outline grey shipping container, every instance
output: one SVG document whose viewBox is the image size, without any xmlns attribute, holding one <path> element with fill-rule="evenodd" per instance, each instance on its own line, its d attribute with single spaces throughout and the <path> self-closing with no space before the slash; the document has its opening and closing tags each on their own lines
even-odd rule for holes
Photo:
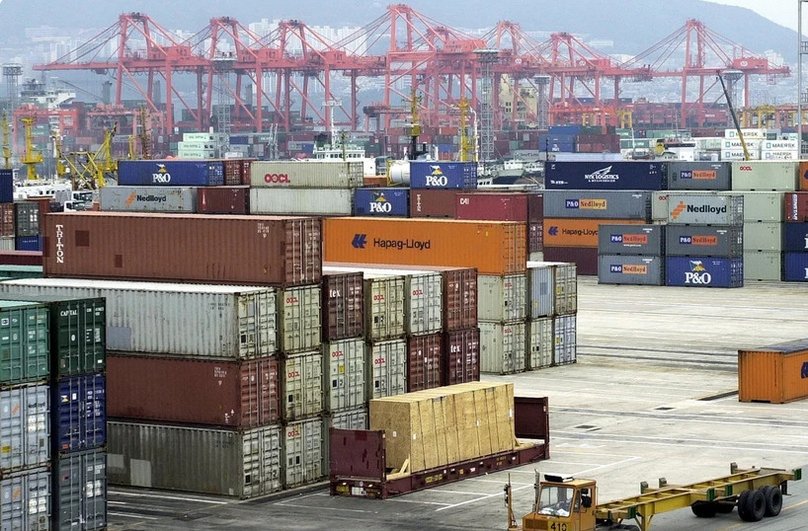
<svg viewBox="0 0 808 531">
<path fill-rule="evenodd" d="M 110 421 L 108 425 L 109 439 L 107 468 L 109 484 L 114 485 L 172 490 L 248 498 L 265 495 L 279 490 L 283 487 L 280 427 L 272 426 L 243 431 L 117 422 Z"/>
<path fill-rule="evenodd" d="M 544 216 L 548 218 L 579 218 L 590 219 L 594 218 L 613 219 L 634 219 L 649 220 L 651 215 L 651 197 L 653 192 L 645 191 L 631 191 L 625 190 L 613 191 L 553 190 L 543 190 Z"/>
<path fill-rule="evenodd" d="M 319 481 L 325 474 L 326 444 L 323 419 L 319 417 L 317 418 L 290 423 L 283 427 L 283 443 L 285 487 L 290 488 Z"/>
<path fill-rule="evenodd" d="M 406 341 L 401 339 L 369 344 L 368 369 L 368 399 L 380 398 L 402 394 L 406 393 L 406 366 L 407 352 Z"/>
<path fill-rule="evenodd" d="M 105 186 L 99 190 L 99 202 L 101 211 L 142 212 L 164 212 L 193 213 L 197 211 L 197 197 L 198 189 L 194 187 L 166 187 L 144 186 Z"/>
<path fill-rule="evenodd" d="M 743 226 L 705 226 L 691 225 L 685 226 L 671 225 L 667 227 L 666 246 L 666 256 L 690 256 L 736 258 L 742 257 L 745 244 Z"/>
<path fill-rule="evenodd" d="M 554 315 L 555 299 L 554 267 L 549 265 L 537 265 L 527 268 L 528 292 L 528 318 L 535 319 L 546 316 L 550 316 Z"/>
<path fill-rule="evenodd" d="M 743 276 L 745 280 L 776 281 L 781 280 L 782 270 L 782 253 L 776 252 L 749 250 L 745 250 L 743 256 Z"/>
<path fill-rule="evenodd" d="M 366 345 L 362 337 L 342 340 L 325 344 L 323 350 L 327 391 L 325 409 L 332 413 L 364 405 L 367 401 L 366 368 Z"/>
<path fill-rule="evenodd" d="M 668 179 L 668 189 L 673 190 L 731 190 L 731 162 L 703 162 L 671 161 L 667 163 Z"/>
<path fill-rule="evenodd" d="M 598 234 L 598 254 L 623 255 L 659 256 L 664 255 L 665 231 L 666 227 L 662 225 L 601 225 Z"/>
<path fill-rule="evenodd" d="M 526 371 L 526 322 L 502 323 L 480 322 L 480 369 L 482 373 L 503 374 L 511 374 Z"/>
<path fill-rule="evenodd" d="M 744 220 L 744 202 L 742 196 L 738 196 L 703 194 L 670 194 L 668 198 L 668 224 L 700 224 L 723 225 L 742 225 Z"/>
<path fill-rule="evenodd" d="M 511 322 L 525 319 L 527 311 L 527 279 L 524 273 L 512 275 L 478 275 L 478 321 L 494 321 Z"/>
<path fill-rule="evenodd" d="M 554 342 L 553 365 L 559 365 L 568 364 L 577 362 L 577 319 L 575 315 L 569 315 L 565 316 L 557 316 L 554 320 L 553 328 L 554 332 Z"/>
<path fill-rule="evenodd" d="M 0 452 L 0 477 L 22 470 L 46 465 L 50 458 L 50 450 L 49 393 L 50 389 L 48 385 L 27 385 L 0 391 L 0 439 L 2 443 L 2 452 Z"/>
<path fill-rule="evenodd" d="M 0 528 L 4 531 L 46 531 L 53 528 L 50 525 L 51 501 L 51 474 L 46 468 L 39 468 L 5 477 L 0 480 Z"/>
<path fill-rule="evenodd" d="M 319 348 L 321 344 L 321 313 L 320 309 L 321 297 L 321 287 L 317 285 L 309 285 L 283 289 L 278 291 L 278 308 L 280 345 L 283 352 L 297 352 Z"/>
<path fill-rule="evenodd" d="M 526 267 L 531 268 L 541 266 L 549 266 L 553 268 L 553 283 L 555 287 L 554 314 L 559 315 L 573 314 L 577 312 L 577 267 L 575 263 L 559 262 L 549 262 L 528 262 Z"/>
<path fill-rule="evenodd" d="M 740 162 L 732 162 L 732 190 L 793 191 L 798 189 L 799 179 L 798 173 L 799 161 L 744 161 Z"/>
<path fill-rule="evenodd" d="M 538 319 L 534 319 L 527 322 L 527 352 L 526 365 L 528 370 L 534 370 L 551 366 L 553 362 L 554 341 L 553 326 L 553 319 L 549 317 Z"/>
<path fill-rule="evenodd" d="M 324 410 L 324 392 L 323 357 L 321 351 L 316 351 L 299 353 L 285 356 L 281 373 L 282 399 L 282 414 L 285 421 L 297 420 L 322 414 Z"/>
<path fill-rule="evenodd" d="M 41 233 L 40 229 L 41 225 L 40 220 L 40 208 L 38 203 L 31 201 L 26 202 L 20 202 L 14 203 L 15 209 L 15 233 L 17 237 L 26 236 L 36 236 Z"/>
<path fill-rule="evenodd" d="M 647 257 L 626 255 L 599 255 L 598 260 L 598 283 L 603 284 L 642 285 L 664 285 L 665 281 L 664 270 L 664 258 L 660 256 L 651 256 Z"/>
<path fill-rule="evenodd" d="M 296 189 L 286 188 L 282 189 L 252 188 L 250 192 L 250 208 L 252 214 L 261 214 L 276 215 L 280 214 L 330 216 L 351 216 L 353 209 L 353 189 L 326 189 L 304 188 Z"/>
<path fill-rule="evenodd" d="M 367 430 L 369 426 L 368 406 L 366 405 L 334 413 L 326 417 L 326 428 L 361 430 Z"/>
<path fill-rule="evenodd" d="M 775 222 L 745 222 L 743 228 L 744 249 L 747 250 L 781 252 L 783 249 L 783 224 Z"/>
<path fill-rule="evenodd" d="M 68 454 L 53 461 L 52 515 L 53 529 L 59 531 L 103 529 L 107 527 L 107 485 L 106 450 L 95 450 L 81 453 Z"/>
</svg>

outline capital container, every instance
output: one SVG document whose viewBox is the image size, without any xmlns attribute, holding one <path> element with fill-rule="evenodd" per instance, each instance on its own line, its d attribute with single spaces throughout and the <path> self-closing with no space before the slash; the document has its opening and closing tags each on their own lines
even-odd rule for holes
<svg viewBox="0 0 808 531">
<path fill-rule="evenodd" d="M 254 284 L 293 285 L 319 282 L 321 270 L 321 223 L 320 219 L 255 216 L 212 216 L 183 214 L 74 212 L 48 215 L 45 222 L 44 270 L 47 277 L 72 277 L 120 279 L 134 279 L 225 284 Z"/>
<path fill-rule="evenodd" d="M 271 424 L 280 421 L 280 396 L 279 359 L 272 357 L 243 361 L 213 361 L 185 358 L 163 358 L 125 354 L 110 354 L 107 367 L 107 415 L 111 418 L 243 428 L 248 428 Z"/>
<path fill-rule="evenodd" d="M 50 413 L 50 389 L 48 385 L 26 385 L 0 390 L 0 433 L 2 437 L 2 452 L 0 452 L 0 477 L 27 469 L 47 465 L 51 455 L 49 411 Z"/>
<path fill-rule="evenodd" d="M 666 257 L 666 285 L 671 286 L 698 287 L 719 287 L 727 288 L 742 287 L 744 279 L 744 259 L 736 259 L 699 257 Z"/>
<path fill-rule="evenodd" d="M 730 162 L 701 162 L 671 161 L 667 163 L 668 183 L 668 189 L 673 190 L 731 190 L 732 167 Z"/>
<path fill-rule="evenodd" d="M 369 365 L 368 372 L 369 376 L 368 381 L 368 399 L 381 398 L 387 396 L 395 396 L 406 392 L 406 377 L 407 345 L 404 339 L 393 340 L 370 343 L 368 347 L 368 360 Z"/>
<path fill-rule="evenodd" d="M 754 349 L 738 351 L 738 366 L 739 400 L 743 402 L 766 402 L 778 404 L 808 398 L 808 340 L 802 339 Z"/>
<path fill-rule="evenodd" d="M 102 211 L 135 212 L 179 212 L 192 213 L 197 211 L 197 187 L 179 187 L 175 186 L 159 188 L 152 186 L 120 186 L 106 186 L 100 189 L 99 203 Z"/>
<path fill-rule="evenodd" d="M 668 224 L 741 225 L 744 221 L 744 200 L 743 196 L 700 194 L 669 194 L 668 201 Z"/>
<path fill-rule="evenodd" d="M 757 250 L 779 252 L 783 251 L 783 224 L 776 222 L 745 222 L 743 228 L 744 248 L 748 250 Z"/>
<path fill-rule="evenodd" d="M 545 247 L 543 253 L 544 260 L 546 261 L 575 264 L 577 274 L 582 275 L 597 275 L 598 267 L 598 248 L 556 247 Z"/>
<path fill-rule="evenodd" d="M 5 300 L 0 295 L 0 387 L 47 380 L 50 374 L 50 326 L 48 309 L 43 305 L 29 302 Z"/>
<path fill-rule="evenodd" d="M 479 322 L 480 334 L 480 369 L 482 373 L 503 374 L 511 374 L 526 371 L 526 330 L 525 321 L 508 323 Z"/>
<path fill-rule="evenodd" d="M 323 345 L 323 359 L 327 390 L 325 405 L 325 411 L 332 413 L 362 406 L 367 402 L 367 385 L 366 381 L 367 367 L 366 345 L 362 337 L 329 342 Z"/>
<path fill-rule="evenodd" d="M 623 190 L 615 191 L 557 190 L 544 190 L 544 213 L 547 218 L 592 218 L 649 220 L 651 216 L 651 199 L 653 192 Z"/>
<path fill-rule="evenodd" d="M 527 222 L 529 218 L 529 212 L 528 195 L 523 193 L 460 192 L 455 196 L 457 219 L 470 220 L 511 221 Z"/>
<path fill-rule="evenodd" d="M 783 251 L 788 252 L 803 252 L 808 251 L 808 222 L 783 223 Z"/>
<path fill-rule="evenodd" d="M 15 203 L 7 202 L 9 203 L 0 203 L 0 237 L 15 237 Z"/>
<path fill-rule="evenodd" d="M 33 295 L 45 297 L 106 299 L 106 346 L 107 350 L 165 355 L 179 355 L 206 358 L 223 358 L 246 359 L 264 357 L 274 354 L 278 347 L 277 334 L 276 293 L 274 288 L 263 287 L 139 282 L 48 278 L 44 279 L 20 279 L 0 283 L 0 298 L 12 293 L 15 297 Z M 93 309 L 93 348 L 99 349 L 98 338 L 94 335 L 100 332 L 96 304 Z"/>
<path fill-rule="evenodd" d="M 799 178 L 798 174 L 799 166 L 799 161 L 732 161 L 732 190 L 793 191 L 799 189 Z"/>
<path fill-rule="evenodd" d="M 122 186 L 216 186 L 224 184 L 224 167 L 221 161 L 209 161 L 173 159 L 169 160 L 123 160 L 118 163 L 118 184 Z"/>
<path fill-rule="evenodd" d="M 349 189 L 307 188 L 281 189 L 251 188 L 250 193 L 250 206 L 252 214 L 280 215 L 349 216 L 353 213 L 353 190 Z"/>
<path fill-rule="evenodd" d="M 338 189 L 357 188 L 363 185 L 364 170 L 362 162 L 326 161 L 256 161 L 251 164 L 250 173 L 250 187 L 255 188 L 333 188 Z"/>
<path fill-rule="evenodd" d="M 13 195 L 14 190 L 13 173 L 13 169 L 0 169 L 0 203 L 13 203 L 14 198 Z"/>
<path fill-rule="evenodd" d="M 535 370 L 552 366 L 555 339 L 553 331 L 553 318 L 548 317 L 537 319 L 532 319 L 526 322 L 527 330 L 527 347 L 526 366 L 527 370 Z"/>
<path fill-rule="evenodd" d="M 443 385 L 451 385 L 480 380 L 480 330 L 476 326 L 472 328 L 443 332 L 443 352 L 442 369 Z"/>
<path fill-rule="evenodd" d="M 324 269 L 322 289 L 322 340 L 327 341 L 334 341 L 348 338 L 361 337 L 364 332 L 364 283 L 362 273 L 358 271 L 352 272 L 328 272 Z"/>
<path fill-rule="evenodd" d="M 46 468 L 42 467 L 7 476 L 1 476 L 0 483 L 0 520 L 3 530 L 15 531 L 19 530 L 36 531 L 52 529 L 50 525 L 51 505 L 51 472 Z"/>
<path fill-rule="evenodd" d="M 250 214 L 250 195 L 248 186 L 224 186 L 222 187 L 201 187 L 197 189 L 196 204 L 196 211 L 201 214 L 224 214 L 243 215 Z"/>
<path fill-rule="evenodd" d="M 547 189 L 598 190 L 646 190 L 651 191 L 667 189 L 667 177 L 664 163 L 656 162 L 616 162 L 548 162 L 545 166 L 545 185 Z"/>
<path fill-rule="evenodd" d="M 666 244 L 666 256 L 705 256 L 723 258 L 739 258 L 743 256 L 745 244 L 744 237 L 745 226 L 725 226 L 715 225 L 709 226 L 687 225 L 671 225 L 667 227 Z"/>
<path fill-rule="evenodd" d="M 553 359 L 553 365 L 563 365 L 577 362 L 577 315 L 556 316 L 553 321 L 554 344 Z"/>
<path fill-rule="evenodd" d="M 593 248 L 597 249 L 599 229 L 601 225 L 641 225 L 646 222 L 642 220 L 620 219 L 582 219 L 560 218 L 545 218 L 544 223 L 543 246 L 548 247 L 572 247 Z"/>
<path fill-rule="evenodd" d="M 326 445 L 326 439 L 323 418 L 318 418 L 303 420 L 286 424 L 282 428 L 283 447 L 284 487 L 291 488 L 317 482 L 325 477 L 326 469 L 325 463 L 327 454 Z"/>
<path fill-rule="evenodd" d="M 280 345 L 282 351 L 287 353 L 318 349 L 321 343 L 321 287 L 316 285 L 288 287 L 278 290 L 278 325 Z"/>
<path fill-rule="evenodd" d="M 17 237 L 38 236 L 41 232 L 42 221 L 40 217 L 40 209 L 38 203 L 31 201 L 21 201 L 14 203 L 15 213 L 15 234 Z"/>
<path fill-rule="evenodd" d="M 281 367 L 282 409 L 282 419 L 287 422 L 320 415 L 325 411 L 325 402 L 323 385 L 325 381 L 324 372 L 328 365 L 324 362 L 322 350 L 317 350 L 284 355 Z"/>
<path fill-rule="evenodd" d="M 785 193 L 784 221 L 788 222 L 804 222 L 808 221 L 808 192 Z"/>
<path fill-rule="evenodd" d="M 782 280 L 793 282 L 808 282 L 808 252 L 787 252 L 782 255 L 783 271 Z"/>
<path fill-rule="evenodd" d="M 455 197 L 458 192 L 456 190 L 420 189 L 410 189 L 410 217 L 415 218 L 445 218 L 456 219 L 457 215 L 457 206 Z"/>
<path fill-rule="evenodd" d="M 528 254 L 543 251 L 543 222 L 531 222 L 527 224 L 527 235 L 528 239 L 527 246 L 527 250 Z"/>
<path fill-rule="evenodd" d="M 53 461 L 52 515 L 53 529 L 57 530 L 70 529 L 94 530 L 107 528 L 107 455 L 105 450 L 93 450 L 91 451 L 69 454 Z"/>
<path fill-rule="evenodd" d="M 778 281 L 782 278 L 782 261 L 783 253 L 776 251 L 767 251 L 745 250 L 743 256 L 743 275 L 745 280 Z"/>
<path fill-rule="evenodd" d="M 355 191 L 354 204 L 354 216 L 405 217 L 409 217 L 409 199 L 410 193 L 409 189 L 395 188 L 360 188 Z"/>
<path fill-rule="evenodd" d="M 665 248 L 665 234 L 666 226 L 662 225 L 600 225 L 598 233 L 598 254 L 621 255 L 656 256 L 663 256 Z"/>
<path fill-rule="evenodd" d="M 62 454 L 98 448 L 107 443 L 106 424 L 106 379 L 103 373 L 88 374 L 62 378 L 53 384 L 51 400 L 52 438 L 55 453 Z"/>
<path fill-rule="evenodd" d="M 281 428 L 272 426 L 243 430 L 203 428 L 110 421 L 107 470 L 110 485 L 172 490 L 237 497 L 243 499 L 256 497 L 281 490 L 283 486 L 281 439 Z"/>
<path fill-rule="evenodd" d="M 525 273 L 513 275 L 478 275 L 478 321 L 504 321 L 508 322 L 522 320 L 527 316 L 527 279 Z"/>
<path fill-rule="evenodd" d="M 407 340 L 407 393 L 433 388 L 442 386 L 442 378 L 441 369 L 443 355 L 442 351 L 443 347 L 441 334 L 409 336 Z"/>
<path fill-rule="evenodd" d="M 603 284 L 634 285 L 652 285 L 661 286 L 665 284 L 664 267 L 664 258 L 660 256 L 605 255 L 599 255 L 599 264 L 598 283 Z"/>
<path fill-rule="evenodd" d="M 477 188 L 477 162 L 415 161 L 410 161 L 410 188 L 415 189 L 472 189 Z"/>
</svg>

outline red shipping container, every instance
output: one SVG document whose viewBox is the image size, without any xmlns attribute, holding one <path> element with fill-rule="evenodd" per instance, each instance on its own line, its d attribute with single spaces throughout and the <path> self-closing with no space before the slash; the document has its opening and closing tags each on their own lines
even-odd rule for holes
<svg viewBox="0 0 808 531">
<path fill-rule="evenodd" d="M 318 218 L 266 216 L 210 216 L 202 214 L 176 214 L 97 212 L 77 212 L 45 215 L 44 248 L 44 269 L 46 277 L 65 277 L 152 280 L 227 284 L 288 285 L 312 284 L 320 282 L 322 267 L 322 221 Z"/>
<path fill-rule="evenodd" d="M 43 266 L 43 253 L 38 251 L 20 251 L 2 250 L 0 253 L 0 264 L 7 265 L 24 265 Z"/>
<path fill-rule="evenodd" d="M 243 184 L 242 171 L 242 161 L 239 159 L 226 159 L 222 161 L 224 168 L 224 184 L 230 186 Z"/>
<path fill-rule="evenodd" d="M 528 218 L 528 199 L 526 194 L 512 193 L 493 193 L 481 192 L 471 193 L 463 192 L 455 195 L 456 206 L 456 218 L 460 220 L 516 221 L 526 222 Z"/>
<path fill-rule="evenodd" d="M 443 357 L 442 372 L 444 385 L 451 385 L 480 380 L 480 366 L 479 362 L 480 348 L 480 333 L 478 328 L 469 329 L 443 333 Z"/>
<path fill-rule="evenodd" d="M 15 236 L 15 225 L 14 221 L 15 211 L 14 203 L 0 203 L 0 237 Z"/>
<path fill-rule="evenodd" d="M 794 193 L 785 193 L 785 220 L 789 222 L 804 222 L 808 221 L 808 192 L 798 192 Z"/>
<path fill-rule="evenodd" d="M 250 185 L 250 178 L 251 164 L 254 159 L 241 159 L 241 179 L 240 184 L 246 185 Z"/>
<path fill-rule="evenodd" d="M 197 212 L 201 214 L 249 214 L 249 186 L 240 186 L 204 187 L 199 187 L 197 191 Z"/>
<path fill-rule="evenodd" d="M 577 267 L 577 273 L 580 275 L 598 275 L 598 248 L 553 247 L 543 247 L 544 261 L 576 263 Z"/>
<path fill-rule="evenodd" d="M 245 361 L 213 361 L 185 358 L 164 358 L 112 354 L 107 357 L 107 415 L 111 418 L 242 428 L 249 428 L 273 424 L 280 420 L 280 403 L 279 360 L 274 357 Z"/>
<path fill-rule="evenodd" d="M 413 218 L 425 217 L 434 218 L 447 218 L 456 219 L 457 213 L 455 196 L 458 192 L 454 190 L 410 190 L 410 216 Z"/>
<path fill-rule="evenodd" d="M 412 392 L 440 387 L 442 383 L 441 367 L 442 361 L 442 339 L 441 334 L 431 334 L 433 335 L 410 336 L 407 341 L 407 369 L 406 374 L 407 392 Z"/>
<path fill-rule="evenodd" d="M 528 237 L 528 253 L 543 252 L 543 222 L 533 222 L 528 224 L 528 229 L 527 233 Z"/>
<path fill-rule="evenodd" d="M 543 195 L 539 193 L 528 193 L 528 220 L 532 222 L 537 222 L 542 221 L 544 217 L 543 200 Z"/>
<path fill-rule="evenodd" d="M 329 342 L 348 338 L 361 337 L 364 332 L 364 288 L 363 275 L 360 271 L 351 273 L 331 274 L 323 275 L 322 282 L 322 326 L 323 340 Z"/>
</svg>

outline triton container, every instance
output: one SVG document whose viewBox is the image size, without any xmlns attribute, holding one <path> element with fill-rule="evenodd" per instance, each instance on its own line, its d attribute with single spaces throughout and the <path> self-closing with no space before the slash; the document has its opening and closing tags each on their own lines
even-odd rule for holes
<svg viewBox="0 0 808 531">
<path fill-rule="evenodd" d="M 477 187 L 477 162 L 410 161 L 410 188 L 415 189 L 472 189 Z"/>
<path fill-rule="evenodd" d="M 451 385 L 473 381 L 480 381 L 480 329 L 476 328 L 446 332 L 443 335 L 443 357 L 441 370 L 443 379 L 443 385 Z"/>
<path fill-rule="evenodd" d="M 226 186 L 222 187 L 201 187 L 197 189 L 196 204 L 196 211 L 201 214 L 224 214 L 243 215 L 250 214 L 250 209 L 249 202 L 250 198 L 249 187 L 245 186 Z"/>
<path fill-rule="evenodd" d="M 410 193 L 408 189 L 390 188 L 360 188 L 355 191 L 354 204 L 354 210 L 353 214 L 356 216 L 370 216 L 409 217 L 409 197 Z"/>
<path fill-rule="evenodd" d="M 731 225 L 742 225 L 744 221 L 744 196 L 701 194 L 668 194 L 668 224 Z"/>
<path fill-rule="evenodd" d="M 688 256 L 689 257 L 667 257 L 666 262 L 667 286 L 704 287 L 718 287 L 731 288 L 743 286 L 744 272 L 743 259 L 731 259 Z"/>
<path fill-rule="evenodd" d="M 667 163 L 668 186 L 669 190 L 731 190 L 731 162 L 697 162 L 671 161 Z"/>
<path fill-rule="evenodd" d="M 123 160 L 118 163 L 118 184 L 122 186 L 218 186 L 224 184 L 224 167 L 221 161 L 207 161 L 173 159 L 169 160 Z"/>
<path fill-rule="evenodd" d="M 99 202 L 101 211 L 138 212 L 177 212 L 194 213 L 197 209 L 197 187 L 172 187 L 158 188 L 151 186 L 106 186 L 99 190 L 100 198 Z"/>
<path fill-rule="evenodd" d="M 664 269 L 664 258 L 659 256 L 604 255 L 600 254 L 599 261 L 598 283 L 603 284 L 646 285 L 652 285 L 661 286 L 665 284 Z"/>
<path fill-rule="evenodd" d="M 370 376 L 368 383 L 368 398 L 372 399 L 402 394 L 406 392 L 406 371 L 407 347 L 405 339 L 369 343 L 367 360 L 370 365 L 368 372 Z"/>
<path fill-rule="evenodd" d="M 779 404 L 802 399 L 808 397 L 808 340 L 803 339 L 750 350 L 738 350 L 738 367 L 739 401 L 744 402 L 766 402 Z"/>
<path fill-rule="evenodd" d="M 621 255 L 656 256 L 664 256 L 666 226 L 662 225 L 600 225 L 598 233 L 598 254 Z"/>
<path fill-rule="evenodd" d="M 744 226 L 709 226 L 687 225 L 671 225 L 667 227 L 666 246 L 666 256 L 703 256 L 723 258 L 742 258 L 744 250 Z"/>
<path fill-rule="evenodd" d="M 544 195 L 544 213 L 547 218 L 593 218 L 649 220 L 651 216 L 651 200 L 652 192 L 642 191 L 606 191 L 592 192 L 581 190 L 545 190 Z"/>
<path fill-rule="evenodd" d="M 412 336 L 407 338 L 407 393 L 411 392 L 439 387 L 442 385 L 441 367 L 442 363 L 442 338 L 440 334 Z"/>
<path fill-rule="evenodd" d="M 364 171 L 362 162 L 326 161 L 256 161 L 252 162 L 250 170 L 250 187 L 255 188 L 328 188 L 339 189 L 356 188 L 362 186 Z"/>
<path fill-rule="evenodd" d="M 545 166 L 545 185 L 547 189 L 588 190 L 644 190 L 651 191 L 667 189 L 665 164 L 658 162 L 548 162 Z"/>
</svg>

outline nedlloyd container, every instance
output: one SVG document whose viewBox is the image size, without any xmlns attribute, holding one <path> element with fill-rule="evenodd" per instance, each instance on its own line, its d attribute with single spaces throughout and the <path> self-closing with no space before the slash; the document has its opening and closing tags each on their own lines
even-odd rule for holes
<svg viewBox="0 0 808 531">
<path fill-rule="evenodd" d="M 701 287 L 720 287 L 727 288 L 742 287 L 744 278 L 744 259 L 735 259 L 700 257 L 667 257 L 666 263 L 667 286 Z"/>
<path fill-rule="evenodd" d="M 316 285 L 285 288 L 278 291 L 278 306 L 279 334 L 281 350 L 287 353 L 318 349 L 321 343 L 321 313 L 320 309 L 321 297 L 321 287 Z"/>
<path fill-rule="evenodd" d="M 808 253 L 786 252 L 782 256 L 783 266 L 783 275 L 782 279 L 785 281 L 798 282 L 808 282 Z"/>
<path fill-rule="evenodd" d="M 443 385 L 451 385 L 480 380 L 480 331 L 478 327 L 468 329 L 444 332 L 443 337 L 443 354 L 442 369 Z"/>
<path fill-rule="evenodd" d="M 526 371 L 526 327 L 524 322 L 503 323 L 480 322 L 480 369 L 482 373 L 505 374 L 511 374 Z"/>
<path fill-rule="evenodd" d="M 270 356 L 278 350 L 277 332 L 276 293 L 275 288 L 239 286 L 181 284 L 52 278 L 42 279 L 21 279 L 0 283 L 0 293 L 5 294 L 76 298 L 106 298 L 106 349 L 113 351 L 179 355 L 206 358 L 250 359 Z M 91 307 L 95 324 L 84 328 L 93 334 L 93 341 L 86 344 L 98 352 L 100 328 L 96 320 L 98 307 Z"/>
<path fill-rule="evenodd" d="M 650 191 L 667 189 L 665 163 L 655 162 L 616 162 L 550 162 L 545 165 L 545 185 L 547 189 L 588 190 L 646 190 Z"/>
<path fill-rule="evenodd" d="M 368 399 L 381 398 L 387 396 L 395 396 L 406 392 L 406 372 L 407 346 L 405 339 L 391 340 L 368 344 L 368 372 L 369 376 L 368 381 L 369 386 Z"/>
<path fill-rule="evenodd" d="M 71 454 L 53 461 L 52 521 L 54 530 L 73 529 L 83 529 L 90 530 L 105 529 L 107 525 L 107 451 L 95 450 L 86 452 Z"/>
<path fill-rule="evenodd" d="M 250 188 L 250 209 L 253 214 L 281 215 L 285 214 L 296 215 L 339 216 L 350 216 L 353 211 L 353 190 L 349 189 L 306 188 L 282 189 Z"/>
<path fill-rule="evenodd" d="M 283 445 L 284 487 L 291 488 L 315 482 L 323 478 L 325 474 L 325 446 L 326 442 L 322 417 L 286 424 L 282 429 Z"/>
<path fill-rule="evenodd" d="M 442 350 L 442 338 L 440 334 L 432 334 L 428 335 L 412 336 L 407 338 L 407 393 L 438 387 L 442 386 L 442 379 L 441 368 L 443 355 Z"/>
<path fill-rule="evenodd" d="M 764 251 L 746 250 L 743 255 L 744 264 L 743 265 L 743 274 L 745 280 L 778 281 L 782 278 L 782 253 L 778 251 Z"/>
<path fill-rule="evenodd" d="M 599 262 L 598 283 L 603 284 L 638 285 L 653 285 L 660 286 L 665 284 L 664 269 L 664 258 L 659 256 L 604 255 L 599 255 Z"/>
<path fill-rule="evenodd" d="M 7 476 L 2 476 L 0 483 L 0 520 L 3 530 L 9 530 L 44 531 L 52 528 L 50 524 L 51 506 L 51 472 L 44 467 Z"/>
<path fill-rule="evenodd" d="M 555 283 L 555 270 L 553 266 L 549 265 L 529 265 L 527 272 L 527 283 L 528 287 L 527 292 L 528 296 L 527 301 L 528 308 L 527 315 L 528 319 L 536 319 L 542 317 L 554 315 L 555 309 L 555 298 L 556 294 Z"/>
<path fill-rule="evenodd" d="M 745 222 L 743 228 L 744 248 L 750 250 L 774 251 L 781 252 L 783 248 L 783 224 L 774 222 Z"/>
<path fill-rule="evenodd" d="M 783 224 L 783 251 L 790 252 L 801 252 L 808 251 L 808 222 L 800 222 L 796 223 L 789 223 Z"/>
<path fill-rule="evenodd" d="M 808 221 L 808 192 L 798 192 L 794 193 L 785 194 L 785 202 L 784 219 L 788 222 L 804 222 Z"/>
<path fill-rule="evenodd" d="M 669 161 L 667 165 L 668 179 L 668 189 L 673 190 L 731 190 L 731 164 L 727 162 L 695 162 Z"/>
<path fill-rule="evenodd" d="M 278 491 L 283 487 L 281 445 L 281 428 L 272 426 L 243 431 L 120 422 L 110 421 L 108 425 L 110 435 L 107 467 L 109 483 L 114 485 L 173 490 L 238 497 L 243 499 L 256 497 Z"/>
<path fill-rule="evenodd" d="M 30 385 L 0 390 L 0 432 L 2 436 L 2 452 L 0 452 L 0 477 L 26 469 L 47 465 L 51 455 L 49 411 L 50 407 L 49 385 Z"/>
<path fill-rule="evenodd" d="M 552 366 L 555 340 L 553 329 L 553 319 L 549 317 L 538 319 L 532 319 L 527 322 L 527 350 L 526 365 L 528 370 L 535 370 Z"/>
<path fill-rule="evenodd" d="M 122 186 L 140 186 L 144 185 L 157 186 L 218 186 L 224 184 L 224 168 L 221 161 L 206 161 L 173 159 L 171 160 L 121 160 L 118 165 L 118 184 Z"/>
<path fill-rule="evenodd" d="M 606 191 L 590 192 L 582 190 L 545 190 L 543 194 L 544 198 L 544 213 L 547 218 L 587 218 L 630 219 L 649 220 L 651 213 L 651 200 L 652 192 L 644 191 Z"/>
<path fill-rule="evenodd" d="M 328 387 L 325 405 L 325 410 L 332 413 L 362 406 L 367 402 L 367 364 L 366 345 L 363 338 L 353 338 L 324 344 L 323 349 L 326 383 Z"/>
<path fill-rule="evenodd" d="M 665 226 L 661 225 L 600 225 L 598 233 L 598 254 L 619 255 L 660 256 L 664 255 L 665 243 Z"/>
<path fill-rule="evenodd" d="M 559 316 L 554 318 L 553 326 L 554 340 L 553 365 L 561 365 L 575 363 L 577 362 L 577 317 L 573 315 Z"/>
<path fill-rule="evenodd" d="M 139 186 L 105 186 L 99 190 L 100 196 L 99 203 L 102 211 L 167 212 L 182 212 L 191 213 L 196 212 L 197 200 L 197 187 L 180 187 L 162 188 Z"/>
<path fill-rule="evenodd" d="M 363 164 L 359 162 L 329 161 L 294 161 L 290 162 L 282 161 L 254 161 L 250 168 L 250 187 L 255 188 L 327 188 L 340 189 L 357 188 L 362 186 L 364 174 Z"/>
<path fill-rule="evenodd" d="M 799 178 L 798 173 L 799 161 L 734 161 L 732 165 L 732 190 L 789 191 L 796 191 L 799 187 Z"/>
<path fill-rule="evenodd" d="M 282 405 L 282 417 L 286 422 L 321 415 L 325 409 L 325 402 L 323 385 L 325 380 L 324 373 L 324 361 L 322 351 L 315 351 L 286 355 L 283 361 L 281 371 Z"/>
<path fill-rule="evenodd" d="M 51 389 L 52 441 L 56 453 L 62 454 L 93 449 L 103 446 L 107 442 L 106 423 L 106 379 L 104 373 L 68 377 L 58 380 Z"/>
<path fill-rule="evenodd" d="M 492 275 L 478 275 L 478 321 L 516 321 L 525 319 L 527 312 L 527 279 L 525 274 L 496 276 Z"/>
<path fill-rule="evenodd" d="M 702 194 L 670 194 L 668 198 L 668 224 L 727 225 L 743 225 L 744 198 L 740 196 Z"/>
<path fill-rule="evenodd" d="M 411 161 L 410 166 L 410 188 L 415 189 L 473 189 L 477 187 L 477 166 L 475 162 Z"/>
<path fill-rule="evenodd" d="M 48 309 L 41 304 L 0 300 L 0 372 L 0 387 L 47 380 L 50 374 L 50 329 Z"/>
<path fill-rule="evenodd" d="M 555 292 L 553 306 L 555 315 L 564 315 L 577 313 L 577 267 L 575 263 L 559 262 L 545 261 L 547 262 L 528 262 L 528 268 L 552 267 L 553 271 L 553 283 Z"/>
<path fill-rule="evenodd" d="M 353 216 L 370 216 L 409 217 L 409 190 L 397 188 L 360 188 L 355 191 Z"/>
<path fill-rule="evenodd" d="M 726 258 L 738 258 L 742 257 L 746 243 L 744 239 L 745 226 L 725 226 L 671 225 L 667 227 L 666 246 L 666 256 L 704 256 Z"/>
</svg>

